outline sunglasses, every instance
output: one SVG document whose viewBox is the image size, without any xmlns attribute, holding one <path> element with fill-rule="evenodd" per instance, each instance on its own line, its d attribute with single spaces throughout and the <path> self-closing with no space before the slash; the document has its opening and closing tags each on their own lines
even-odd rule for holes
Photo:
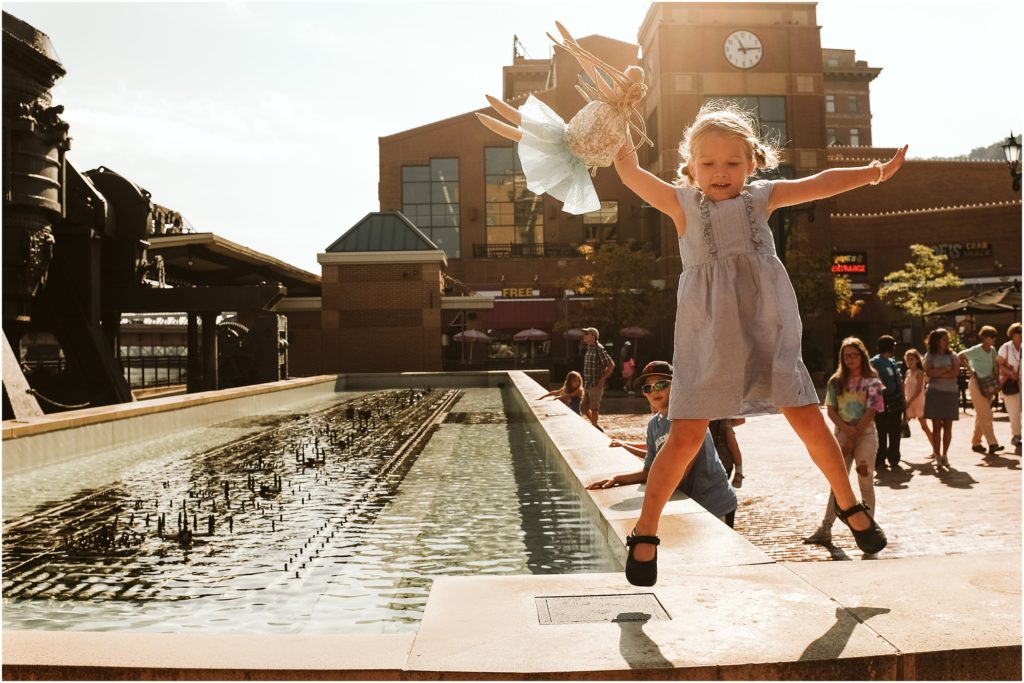
<svg viewBox="0 0 1024 683">
<path fill-rule="evenodd" d="M 655 391 L 661 391 L 667 388 L 671 385 L 671 379 L 664 379 L 652 384 L 643 385 L 641 388 L 642 393 L 649 394 Z"/>
</svg>

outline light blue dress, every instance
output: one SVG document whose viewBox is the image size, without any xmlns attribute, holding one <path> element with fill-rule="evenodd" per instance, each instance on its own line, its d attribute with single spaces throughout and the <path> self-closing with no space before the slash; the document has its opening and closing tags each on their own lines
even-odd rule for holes
<svg viewBox="0 0 1024 683">
<path fill-rule="evenodd" d="M 817 395 L 801 356 L 802 327 L 795 294 L 786 269 L 776 255 L 773 237 L 767 222 L 767 208 L 773 182 L 760 180 L 748 184 L 737 198 L 717 202 L 709 200 L 699 189 L 687 186 L 677 188 L 677 197 L 686 215 L 686 232 L 679 240 L 682 269 L 678 285 L 674 343 L 674 374 L 669 409 L 670 419 L 715 419 L 777 413 L 779 408 L 817 404 Z"/>
<path fill-rule="evenodd" d="M 565 141 L 567 125 L 550 107 L 531 95 L 518 110 L 521 118 L 520 127 L 523 132 L 518 149 L 521 165 L 527 180 L 527 188 L 536 194 L 548 194 L 564 203 L 563 210 L 568 213 L 579 214 L 600 210 L 601 204 L 585 162 L 570 151 Z"/>
</svg>

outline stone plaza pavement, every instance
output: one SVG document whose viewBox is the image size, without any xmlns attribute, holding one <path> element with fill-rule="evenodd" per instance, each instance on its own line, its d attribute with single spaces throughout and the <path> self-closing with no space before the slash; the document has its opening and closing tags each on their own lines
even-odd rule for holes
<svg viewBox="0 0 1024 683">
<path fill-rule="evenodd" d="M 916 421 L 911 425 L 912 437 L 902 440 L 900 470 L 876 472 L 876 518 L 890 540 L 878 559 L 908 557 L 1002 552 L 1021 549 L 1021 457 L 1013 455 L 1007 414 L 996 412 L 995 433 L 1006 450 L 990 458 L 972 451 L 970 442 L 974 421 L 973 411 L 963 412 L 954 424 L 949 471 L 935 472 L 929 457 L 931 450 Z M 735 431 L 743 455 L 745 480 L 739 490 L 735 529 L 777 561 L 857 560 L 864 557 L 841 522 L 834 523 L 832 546 L 803 544 L 802 539 L 818 527 L 827 502 L 828 486 L 783 416 L 753 417 Z M 640 413 L 610 412 L 601 414 L 600 424 L 608 436 L 643 441 L 648 416 Z M 616 399 L 603 406 L 608 410 L 642 410 L 646 405 L 643 399 Z M 852 478 L 855 494 L 859 495 L 856 480 Z"/>
</svg>

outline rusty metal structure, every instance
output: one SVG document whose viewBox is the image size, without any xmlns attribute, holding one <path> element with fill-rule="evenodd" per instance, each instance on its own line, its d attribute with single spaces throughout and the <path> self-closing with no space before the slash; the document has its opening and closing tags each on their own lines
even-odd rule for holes
<svg viewBox="0 0 1024 683">
<path fill-rule="evenodd" d="M 271 332 L 252 336 L 247 329 L 235 346 L 228 385 L 270 381 L 288 376 L 284 318 L 269 311 L 288 292 L 281 283 L 258 279 L 255 285 L 168 278 L 163 256 L 149 255 L 150 239 L 186 232 L 186 223 L 178 212 L 154 203 L 150 193 L 107 167 L 81 172 L 65 157 L 71 146 L 70 125 L 61 118 L 63 107 L 52 103 L 51 87 L 66 73 L 47 35 L 3 11 L 3 213 L 2 217 L 4 370 L 3 419 L 134 400 L 118 360 L 120 315 L 125 312 L 180 311 L 189 314 L 189 391 L 220 388 L 218 338 L 230 334 L 218 329 L 217 318 L 222 311 L 249 311 Z M 59 372 L 23 372 L 20 352 L 21 340 L 40 333 L 51 335 L 58 341 L 66 362 Z"/>
</svg>

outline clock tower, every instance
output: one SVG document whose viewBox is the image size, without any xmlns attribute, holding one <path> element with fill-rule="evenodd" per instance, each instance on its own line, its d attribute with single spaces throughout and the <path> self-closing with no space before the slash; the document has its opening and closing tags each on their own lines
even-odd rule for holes
<svg viewBox="0 0 1024 683">
<path fill-rule="evenodd" d="M 826 88 L 822 49 L 815 2 L 673 2 L 652 4 L 640 29 L 638 40 L 642 50 L 642 66 L 653 78 L 643 105 L 647 131 L 655 145 L 638 149 L 640 164 L 664 180 L 673 182 L 679 162 L 678 146 L 683 133 L 708 99 L 730 100 L 757 114 L 762 136 L 773 140 L 783 151 L 778 173 L 784 177 L 804 177 L 826 168 Z M 805 233 L 811 250 L 826 250 L 829 243 L 829 214 L 826 201 L 774 212 L 769 221 L 778 254 L 785 263 L 790 238 L 813 216 L 814 229 Z M 643 212 L 645 234 L 659 235 L 663 266 L 667 273 L 677 272 L 678 244 L 672 224 L 658 212 L 652 209 Z M 830 348 L 831 317 L 831 313 L 804 319 L 804 340 L 815 339 L 822 350 Z M 667 276 L 667 289 L 675 289 L 675 277 Z"/>
<path fill-rule="evenodd" d="M 664 179 L 673 179 L 678 161 L 677 146 L 684 128 L 691 123 L 703 103 L 709 99 L 736 99 L 743 107 L 757 112 L 763 132 L 777 139 L 784 149 L 784 173 L 801 176 L 821 170 L 825 166 L 826 129 L 824 117 L 822 54 L 815 2 L 743 3 L 653 3 L 638 34 L 646 73 L 657 75 L 644 102 L 648 131 L 657 146 L 641 156 L 641 164 Z"/>
</svg>

